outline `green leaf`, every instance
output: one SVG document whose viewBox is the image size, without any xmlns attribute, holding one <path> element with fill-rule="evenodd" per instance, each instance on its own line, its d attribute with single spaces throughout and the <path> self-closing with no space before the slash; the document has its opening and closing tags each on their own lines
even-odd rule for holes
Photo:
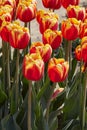
<svg viewBox="0 0 87 130">
<path fill-rule="evenodd" d="M 69 80 L 73 78 L 71 77 L 73 77 L 75 72 L 77 68 L 77 61 L 78 60 L 74 59 L 72 61 L 72 68 L 70 73 L 69 74 Z"/>
<path fill-rule="evenodd" d="M 21 130 L 17 123 L 16 122 L 15 118 L 13 116 L 9 115 L 7 116 L 2 120 L 1 121 L 2 130 Z"/>
<path fill-rule="evenodd" d="M 69 90 L 68 94 L 69 92 L 68 97 L 70 97 L 77 91 L 78 87 L 80 84 L 81 76 L 80 78 L 80 73 L 77 73 L 70 82 L 69 85 L 70 90 Z"/>
<path fill-rule="evenodd" d="M 69 123 L 61 130 L 68 130 L 68 129 L 71 125 L 73 123 L 73 119 L 69 121 Z"/>
<path fill-rule="evenodd" d="M 50 83 L 50 81 L 48 77 L 46 77 L 46 82 L 45 80 L 44 87 L 43 85 L 40 91 L 39 91 L 37 95 L 37 99 L 40 100 L 44 93 L 47 89 Z"/>
<path fill-rule="evenodd" d="M 80 99 L 81 93 L 81 86 L 79 86 L 79 87 L 75 93 L 70 97 L 67 99 L 66 99 L 63 111 L 64 111 L 64 119 L 67 120 L 78 118 L 76 117 L 79 115 L 81 107 L 81 103 Z"/>
<path fill-rule="evenodd" d="M 0 109 L 5 102 L 7 98 L 7 96 L 5 92 L 0 88 Z"/>
<path fill-rule="evenodd" d="M 58 126 L 58 120 L 56 116 L 55 119 L 54 117 L 52 121 L 49 125 L 50 130 L 57 130 Z"/>
</svg>

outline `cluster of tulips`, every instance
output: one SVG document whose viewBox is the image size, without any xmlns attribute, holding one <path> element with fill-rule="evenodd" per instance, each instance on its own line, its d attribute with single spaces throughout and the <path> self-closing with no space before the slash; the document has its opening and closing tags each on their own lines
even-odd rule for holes
<svg viewBox="0 0 87 130">
<path fill-rule="evenodd" d="M 27 80 L 32 81 L 37 81 L 45 77 L 45 73 L 47 74 L 49 78 L 53 83 L 56 82 L 62 82 L 66 80 L 71 69 L 71 66 L 72 58 L 70 55 L 72 48 L 73 41 L 79 38 L 81 42 L 77 44 L 79 44 L 76 48 L 74 52 L 75 56 L 75 58 L 83 63 L 83 70 L 81 71 L 85 71 L 87 67 L 87 9 L 78 5 L 80 1 L 78 0 L 42 0 L 44 7 L 50 9 L 48 10 L 37 10 L 37 1 L 35 0 L 1 0 L 0 3 L 0 37 L 1 37 L 3 41 L 8 42 L 4 44 L 10 44 L 10 46 L 18 50 L 20 49 L 24 49 L 28 48 L 28 52 L 24 56 L 22 64 L 22 69 L 23 75 Z M 29 45 L 31 36 L 29 28 L 22 25 L 21 26 L 21 22 L 24 22 L 26 26 L 26 24 L 35 18 L 39 26 L 39 30 L 42 36 L 42 41 L 32 42 L 29 47 Z M 54 12 L 55 10 L 60 8 L 62 5 L 66 10 L 67 19 L 66 19 L 62 21 L 59 28 L 59 16 Z M 63 44 L 66 44 L 67 48 L 64 57 L 60 58 L 62 57 L 56 58 L 55 55 L 56 51 L 61 47 L 64 41 L 68 41 Z M 29 130 L 31 130 L 31 124 L 29 119 Z M 47 72 L 44 71 L 47 70 Z"/>
</svg>

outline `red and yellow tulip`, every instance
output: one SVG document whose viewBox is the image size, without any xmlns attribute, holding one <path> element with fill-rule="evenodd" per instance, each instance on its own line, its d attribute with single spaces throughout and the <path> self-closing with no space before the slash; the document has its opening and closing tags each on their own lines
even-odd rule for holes
<svg viewBox="0 0 87 130">
<path fill-rule="evenodd" d="M 32 80 L 35 81 L 39 80 L 43 77 L 44 71 L 44 63 L 40 55 L 38 54 L 40 53 L 31 53 L 33 54 L 29 54 L 25 55 L 23 62 L 23 73 L 24 77 L 28 79 L 28 80 Z"/>
<path fill-rule="evenodd" d="M 58 29 L 58 16 L 54 13 L 49 11 L 45 12 L 47 11 L 40 10 L 39 12 L 38 10 L 36 17 L 39 24 L 39 26 L 41 34 L 43 34 L 46 29 L 58 30 L 56 29 Z"/>
<path fill-rule="evenodd" d="M 61 6 L 61 0 L 42 0 L 42 2 L 44 6 L 44 7 L 52 9 L 59 9 Z"/>
<path fill-rule="evenodd" d="M 36 43 L 32 43 L 30 49 L 30 54 L 33 53 L 40 53 L 41 56 L 44 62 L 47 62 L 50 58 L 52 53 L 52 49 L 50 45 L 48 44 L 44 45 L 42 42 L 34 42 Z"/>
<path fill-rule="evenodd" d="M 44 44 L 48 44 L 47 43 L 51 45 L 52 49 L 57 49 L 60 45 L 62 42 L 62 35 L 61 31 L 54 30 L 48 29 L 43 33 L 42 37 L 43 41 Z"/>
<path fill-rule="evenodd" d="M 81 54 L 81 45 L 78 45 L 75 49 L 75 58 L 79 61 L 80 61 L 82 57 Z"/>
<path fill-rule="evenodd" d="M 29 1 L 25 0 L 21 0 L 23 1 L 20 1 L 17 7 L 16 13 L 17 19 L 18 17 L 21 21 L 26 22 L 28 22 L 35 18 L 37 9 L 36 6 L 36 1 L 34 0 L 27 0 Z"/>
<path fill-rule="evenodd" d="M 0 29 L 0 35 L 2 39 L 6 42 L 9 42 L 9 30 L 8 25 L 9 27 L 10 22 L 8 22 L 4 21 L 2 24 L 1 28 Z"/>
<path fill-rule="evenodd" d="M 69 65 L 67 61 L 66 61 L 62 58 L 57 59 L 55 58 L 51 58 L 48 65 L 48 75 L 51 81 L 54 82 L 60 82 L 64 81 L 67 77 L 69 69 Z"/>
<path fill-rule="evenodd" d="M 9 30 L 9 42 L 11 46 L 18 49 L 22 49 L 26 48 L 29 43 L 30 37 L 29 31 L 28 28 L 27 28 L 20 26 L 20 23 L 16 21 L 14 21 L 14 22 L 10 24 L 8 28 L 9 28 L 10 32 Z"/>
<path fill-rule="evenodd" d="M 81 53 L 82 59 L 86 64 L 87 62 L 87 36 L 86 36 L 82 38 L 81 43 Z"/>
<path fill-rule="evenodd" d="M 80 27 L 79 29 L 80 23 L 81 22 L 74 18 L 68 18 L 67 20 L 63 20 L 61 25 L 61 29 L 63 37 L 68 40 L 74 40 L 79 37 L 79 33 Z"/>
<path fill-rule="evenodd" d="M 6 21 L 11 22 L 13 15 L 13 10 L 12 6 L 8 5 L 4 5 L 6 6 L 0 6 L 0 28 L 2 24 L 5 20 Z"/>
<path fill-rule="evenodd" d="M 61 0 L 63 7 L 66 8 L 70 5 L 78 5 L 80 1 L 81 0 Z"/>
<path fill-rule="evenodd" d="M 68 6 L 67 10 L 67 14 L 68 18 L 75 18 L 79 20 L 84 20 L 86 14 L 85 9 L 84 7 L 77 6 L 71 5 L 69 6 Z"/>
<path fill-rule="evenodd" d="M 79 37 L 82 38 L 85 36 L 87 36 L 87 23 L 85 22 L 81 22 L 80 26 L 80 30 Z"/>
</svg>

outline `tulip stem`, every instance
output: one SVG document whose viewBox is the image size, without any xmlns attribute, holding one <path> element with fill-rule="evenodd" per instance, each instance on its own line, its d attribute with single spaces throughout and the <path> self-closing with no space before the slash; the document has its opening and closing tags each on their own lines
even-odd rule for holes
<svg viewBox="0 0 87 130">
<path fill-rule="evenodd" d="M 18 49 L 17 48 L 17 53 L 16 66 L 16 82 L 15 80 L 16 86 L 16 108 L 18 108 L 18 102 L 19 90 L 19 60 L 20 54 Z"/>
<path fill-rule="evenodd" d="M 28 96 L 28 130 L 29 130 L 33 129 L 31 127 L 31 99 L 32 87 L 32 81 L 29 81 L 29 85 Z"/>
<path fill-rule="evenodd" d="M 83 99 L 82 104 L 82 130 L 86 129 L 85 128 L 85 120 L 86 116 L 85 118 L 86 114 L 86 107 L 85 109 L 86 103 L 86 93 L 87 81 L 87 68 L 86 70 L 84 80 L 84 84 L 83 88 L 82 92 L 83 90 L 82 97 L 82 101 Z"/>
<path fill-rule="evenodd" d="M 8 42 L 7 45 L 7 76 L 8 88 L 8 95 L 10 95 L 10 61 L 9 57 L 10 47 Z"/>
</svg>

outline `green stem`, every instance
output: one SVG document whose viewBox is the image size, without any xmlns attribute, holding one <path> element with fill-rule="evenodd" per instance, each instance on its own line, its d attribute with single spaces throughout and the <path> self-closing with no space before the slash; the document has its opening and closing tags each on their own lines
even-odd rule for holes
<svg viewBox="0 0 87 130">
<path fill-rule="evenodd" d="M 3 88 L 5 92 L 6 86 L 5 88 L 6 81 L 5 83 L 6 79 L 6 75 L 5 77 L 6 73 L 6 66 L 5 68 L 6 64 L 6 59 L 5 61 L 6 57 L 6 52 L 5 54 L 6 50 L 6 45 L 4 45 L 8 43 L 6 43 L 2 40 L 2 47 L 3 59 L 3 68 L 2 66 L 3 72 Z"/>
<path fill-rule="evenodd" d="M 16 108 L 18 108 L 18 102 L 19 90 L 19 59 L 20 55 L 19 50 L 17 50 L 17 54 L 16 65 L 16 78 L 15 82 L 16 86 L 16 98 L 15 96 L 16 100 Z"/>
<path fill-rule="evenodd" d="M 86 114 L 85 116 L 86 111 L 86 107 L 85 109 L 86 103 L 86 93 L 87 81 L 87 71 L 86 69 L 84 80 L 83 93 L 82 97 L 83 95 L 82 100 L 83 98 L 82 106 L 82 130 L 86 129 L 85 128 L 85 118 Z"/>
<path fill-rule="evenodd" d="M 8 43 L 7 44 L 7 80 L 8 84 L 7 82 L 8 86 L 8 95 L 10 95 L 10 61 L 9 57 L 10 47 Z"/>
<path fill-rule="evenodd" d="M 31 125 L 31 99 L 32 87 L 32 81 L 29 81 L 29 85 L 28 96 L 28 130 L 32 130 Z"/>
</svg>

